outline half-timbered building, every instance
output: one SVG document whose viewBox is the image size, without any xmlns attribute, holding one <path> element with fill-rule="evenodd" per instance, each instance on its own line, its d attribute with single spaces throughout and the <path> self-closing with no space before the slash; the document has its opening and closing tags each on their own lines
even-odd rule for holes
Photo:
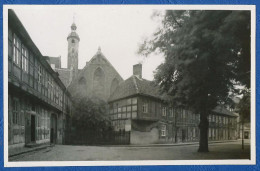
<svg viewBox="0 0 260 171">
<path fill-rule="evenodd" d="M 199 114 L 195 114 L 190 109 L 177 108 L 171 107 L 160 93 L 158 85 L 156 85 L 151 81 L 142 78 L 142 64 L 138 64 L 133 66 L 133 75 L 121 83 L 119 85 L 109 99 L 109 114 L 114 130 L 124 133 L 126 132 L 130 132 L 130 144 L 168 143 L 173 142 L 175 143 L 197 141 L 199 140 L 199 130 L 198 125 L 200 121 Z M 223 106 L 217 106 L 209 115 L 209 140 L 221 140 L 236 139 L 236 115 L 235 115 Z"/>
<path fill-rule="evenodd" d="M 8 56 L 5 57 L 8 61 L 8 145 L 9 149 L 15 149 L 16 147 L 33 146 L 44 143 L 63 143 L 64 141 L 66 125 L 66 117 L 69 117 L 71 110 L 71 106 L 70 95 L 66 88 L 59 78 L 58 73 L 53 70 L 50 65 L 34 43 L 21 22 L 12 9 L 8 13 Z"/>
</svg>

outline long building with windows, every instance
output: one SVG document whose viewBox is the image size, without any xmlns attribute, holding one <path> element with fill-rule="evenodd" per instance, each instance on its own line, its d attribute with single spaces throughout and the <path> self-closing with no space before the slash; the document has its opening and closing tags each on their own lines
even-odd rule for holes
<svg viewBox="0 0 260 171">
<path fill-rule="evenodd" d="M 110 97 L 108 101 L 110 110 L 109 113 L 110 118 L 115 131 L 123 132 L 130 131 L 130 144 L 168 143 L 173 142 L 173 143 L 197 141 L 199 140 L 199 130 L 198 125 L 200 121 L 199 114 L 196 114 L 187 109 L 177 108 L 173 108 L 167 103 L 159 92 L 159 87 L 152 82 L 142 78 L 142 64 L 133 65 L 133 75 L 129 78 L 121 83 L 119 85 Z M 209 140 L 223 140 L 236 139 L 236 117 L 238 117 L 223 106 L 217 106 L 209 115 Z"/>
<path fill-rule="evenodd" d="M 23 25 L 12 9 L 8 13 L 8 146 L 11 151 L 19 147 L 29 146 L 33 146 L 44 143 L 64 143 L 65 139 L 66 119 L 71 115 L 71 104 L 70 95 L 66 88 L 60 79 L 58 73 L 53 70 L 48 62 L 33 42 Z"/>
</svg>

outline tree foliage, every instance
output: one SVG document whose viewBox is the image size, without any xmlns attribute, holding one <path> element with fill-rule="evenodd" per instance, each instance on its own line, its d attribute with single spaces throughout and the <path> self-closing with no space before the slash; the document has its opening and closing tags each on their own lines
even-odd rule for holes
<svg viewBox="0 0 260 171">
<path fill-rule="evenodd" d="M 71 120 L 71 124 L 72 126 L 70 131 L 73 138 L 71 141 L 72 144 L 95 144 L 99 143 L 106 138 L 106 135 L 112 131 L 112 127 L 106 116 L 106 103 L 102 100 L 85 97 L 83 98 L 75 98 L 73 99 L 74 109 L 73 114 Z"/>
<path fill-rule="evenodd" d="M 182 106 L 192 108 L 195 112 L 200 113 L 201 117 L 200 128 L 201 132 L 200 145 L 200 151 L 208 151 L 207 136 L 208 123 L 207 118 L 207 113 L 219 104 L 227 103 L 229 100 L 229 93 L 234 87 L 234 83 L 241 84 L 249 88 L 250 86 L 250 11 L 179 11 L 167 10 L 161 22 L 162 27 L 156 31 L 151 39 L 145 41 L 139 48 L 139 53 L 146 56 L 154 52 L 158 51 L 163 54 L 165 58 L 165 62 L 158 67 L 155 73 L 155 80 L 160 86 L 164 92 L 171 96 L 171 102 L 178 106 Z"/>
</svg>

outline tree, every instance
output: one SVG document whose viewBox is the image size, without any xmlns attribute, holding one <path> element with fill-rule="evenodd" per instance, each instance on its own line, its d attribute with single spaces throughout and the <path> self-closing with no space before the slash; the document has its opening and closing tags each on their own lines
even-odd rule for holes
<svg viewBox="0 0 260 171">
<path fill-rule="evenodd" d="M 73 112 L 74 114 L 71 119 L 72 121 L 72 125 L 71 134 L 73 137 L 71 141 L 72 144 L 83 144 L 81 143 L 88 144 L 95 144 L 100 143 L 106 140 L 109 141 L 108 139 L 105 139 L 105 136 L 111 132 L 112 128 L 106 117 L 106 104 L 104 101 L 97 99 L 85 97 L 81 98 L 73 98 L 74 111 Z"/>
<path fill-rule="evenodd" d="M 244 89 L 242 93 L 243 95 L 242 99 L 239 102 L 237 106 L 237 110 L 238 110 L 240 116 L 240 120 L 242 127 L 242 149 L 244 149 L 244 125 L 245 123 L 250 121 L 250 96 L 251 98 L 250 93 L 250 89 Z"/>
<path fill-rule="evenodd" d="M 219 104 L 227 103 L 229 100 L 228 95 L 235 82 L 251 86 L 248 84 L 248 76 L 246 72 L 250 71 L 250 45 L 250 13 L 247 11 L 166 11 L 162 21 L 162 27 L 154 33 L 153 37 L 141 44 L 138 53 L 147 56 L 152 53 L 158 51 L 164 55 L 165 61 L 159 66 L 155 72 L 155 80 L 160 86 L 163 92 L 171 96 L 171 103 L 181 107 L 188 107 L 200 114 L 200 125 L 199 123 L 200 133 L 199 152 L 208 152 L 208 128 L 209 124 L 207 118 L 209 112 Z M 248 64 L 249 60 L 249 65 L 241 69 L 241 65 Z M 249 39 L 249 42 L 242 42 Z"/>
</svg>

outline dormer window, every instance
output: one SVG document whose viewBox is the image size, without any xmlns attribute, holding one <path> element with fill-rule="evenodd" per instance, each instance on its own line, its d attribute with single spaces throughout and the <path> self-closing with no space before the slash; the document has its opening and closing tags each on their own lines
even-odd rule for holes
<svg viewBox="0 0 260 171">
<path fill-rule="evenodd" d="M 75 43 L 75 40 L 73 38 L 71 42 L 74 43 Z"/>
</svg>

